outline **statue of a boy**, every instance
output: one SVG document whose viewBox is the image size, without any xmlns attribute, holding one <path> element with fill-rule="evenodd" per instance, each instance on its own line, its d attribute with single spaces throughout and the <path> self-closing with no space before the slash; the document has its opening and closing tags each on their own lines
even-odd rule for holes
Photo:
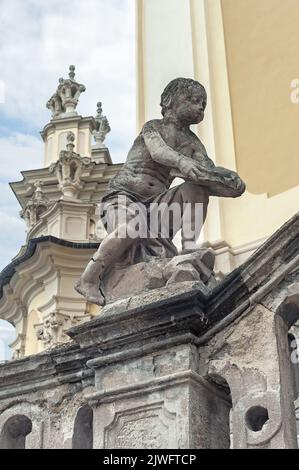
<svg viewBox="0 0 299 470">
<path fill-rule="evenodd" d="M 87 298 L 92 303 L 104 306 L 105 300 L 100 288 L 101 279 L 115 263 L 123 260 L 130 265 L 145 259 L 149 256 L 174 257 L 177 252 L 172 240 L 179 227 L 170 227 L 170 237 L 151 237 L 139 239 L 123 236 L 125 227 L 136 216 L 130 209 L 130 203 L 141 203 L 148 209 L 152 203 L 171 205 L 175 203 L 182 207 L 188 202 L 193 208 L 191 212 L 192 224 L 196 215 L 195 204 L 202 203 L 202 218 L 204 222 L 206 216 L 209 196 L 238 197 L 245 191 L 245 184 L 235 172 L 216 166 L 208 156 L 204 146 L 197 136 L 190 130 L 190 125 L 200 123 L 203 119 L 207 101 L 206 89 L 198 82 L 191 79 L 177 78 L 168 84 L 162 94 L 161 103 L 163 118 L 147 122 L 134 142 L 124 165 L 117 175 L 110 181 L 107 194 L 103 197 L 103 210 L 102 214 L 105 218 L 105 224 L 108 234 L 88 264 L 76 286 L 76 290 Z M 179 176 L 186 181 L 178 186 L 169 188 L 175 176 Z M 182 233 L 182 246 L 186 242 Z"/>
</svg>

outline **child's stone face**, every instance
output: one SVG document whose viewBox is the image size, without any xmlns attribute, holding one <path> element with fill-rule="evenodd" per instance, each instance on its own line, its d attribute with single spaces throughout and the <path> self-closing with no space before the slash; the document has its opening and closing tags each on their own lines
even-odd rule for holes
<svg viewBox="0 0 299 470">
<path fill-rule="evenodd" d="M 192 90 L 191 96 L 184 93 L 180 94 L 174 101 L 172 109 L 173 113 L 178 117 L 180 121 L 188 125 L 197 124 L 203 120 L 205 107 L 206 107 L 207 99 L 206 93 L 204 89 L 200 87 L 197 87 Z"/>
</svg>

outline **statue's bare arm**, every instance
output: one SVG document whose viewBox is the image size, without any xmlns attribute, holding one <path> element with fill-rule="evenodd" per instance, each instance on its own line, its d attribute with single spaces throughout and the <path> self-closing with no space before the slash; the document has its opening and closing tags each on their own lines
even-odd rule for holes
<svg viewBox="0 0 299 470">
<path fill-rule="evenodd" d="M 167 145 L 153 121 L 149 121 L 144 127 L 142 132 L 145 144 L 153 159 L 161 164 L 172 168 L 172 177 L 178 176 L 182 178 L 207 187 L 211 195 L 230 197 L 236 197 L 243 193 L 245 189 L 245 185 L 236 173 L 227 169 L 220 167 L 216 167 L 210 158 L 206 154 L 204 147 L 200 142 L 201 147 L 195 150 L 191 158 L 184 155 L 176 151 Z"/>
<path fill-rule="evenodd" d="M 171 148 L 164 140 L 153 121 L 149 121 L 143 128 L 142 133 L 146 147 L 154 161 L 164 165 L 175 169 L 179 172 L 181 177 L 198 182 L 202 176 L 202 171 L 193 159 L 182 154 Z"/>
</svg>

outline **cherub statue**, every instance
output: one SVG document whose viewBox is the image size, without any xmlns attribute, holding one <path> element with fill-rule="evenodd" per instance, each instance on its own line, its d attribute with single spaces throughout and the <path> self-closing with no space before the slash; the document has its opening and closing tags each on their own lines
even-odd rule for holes
<svg viewBox="0 0 299 470">
<path fill-rule="evenodd" d="M 216 167 L 208 156 L 205 148 L 201 141 L 190 129 L 190 125 L 197 124 L 203 120 L 207 101 L 207 95 L 204 87 L 194 79 L 178 78 L 169 83 L 164 90 L 161 97 L 162 118 L 147 122 L 135 140 L 125 163 L 119 172 L 109 183 L 107 192 L 102 201 L 102 215 L 108 234 L 88 264 L 75 287 L 89 302 L 104 306 L 105 300 L 101 288 L 101 281 L 115 263 L 126 259 L 128 264 L 133 264 L 152 256 L 170 258 L 176 255 L 177 251 L 172 240 L 176 233 L 183 226 L 170 227 L 169 237 L 161 237 L 163 229 L 160 225 L 157 237 L 135 238 L 124 235 L 135 215 L 130 208 L 130 203 L 142 203 L 148 214 L 151 204 L 162 204 L 169 206 L 174 203 L 183 209 L 184 204 L 189 203 L 191 207 L 191 226 L 196 218 L 196 208 L 200 202 L 202 209 L 202 223 L 206 218 L 209 196 L 238 197 L 245 191 L 245 184 L 235 172 L 221 167 Z M 173 178 L 179 176 L 185 180 L 182 184 L 170 188 Z M 189 241 L 182 232 L 182 248 Z"/>
<path fill-rule="evenodd" d="M 53 119 L 54 118 L 57 117 L 65 111 L 65 107 L 63 105 L 60 95 L 56 92 L 55 92 L 48 101 L 46 105 L 47 108 L 51 110 Z"/>
</svg>

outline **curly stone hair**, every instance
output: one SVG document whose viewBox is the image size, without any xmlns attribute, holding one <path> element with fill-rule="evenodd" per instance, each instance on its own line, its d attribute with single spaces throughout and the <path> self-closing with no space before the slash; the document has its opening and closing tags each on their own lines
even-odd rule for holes
<svg viewBox="0 0 299 470">
<path fill-rule="evenodd" d="M 161 96 L 161 100 L 160 105 L 162 109 L 161 112 L 164 117 L 166 110 L 170 108 L 173 100 L 178 94 L 183 93 L 188 96 L 191 96 L 193 90 L 199 87 L 205 91 L 205 87 L 198 82 L 192 79 L 186 78 L 176 78 L 169 83 L 165 88 Z"/>
</svg>

